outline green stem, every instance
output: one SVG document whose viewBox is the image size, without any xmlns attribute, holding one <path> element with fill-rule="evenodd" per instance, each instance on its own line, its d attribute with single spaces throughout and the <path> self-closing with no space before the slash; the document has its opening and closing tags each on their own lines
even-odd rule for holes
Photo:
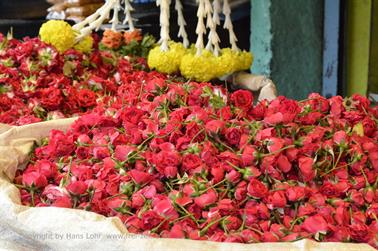
<svg viewBox="0 0 378 251">
<path fill-rule="evenodd" d="M 206 234 L 210 227 L 218 223 L 226 218 L 228 218 L 228 216 L 225 216 L 221 218 L 213 221 L 211 222 L 202 229 L 200 231 L 200 236 L 204 236 Z"/>
<path fill-rule="evenodd" d="M 260 154 L 260 157 L 265 157 L 278 154 L 279 153 L 287 149 L 294 148 L 295 148 L 295 145 L 289 145 L 287 146 L 286 146 L 274 152 L 265 154 Z"/>
<path fill-rule="evenodd" d="M 35 202 L 34 195 L 35 193 L 33 188 L 31 191 L 31 201 L 33 208 L 35 206 Z"/>
</svg>

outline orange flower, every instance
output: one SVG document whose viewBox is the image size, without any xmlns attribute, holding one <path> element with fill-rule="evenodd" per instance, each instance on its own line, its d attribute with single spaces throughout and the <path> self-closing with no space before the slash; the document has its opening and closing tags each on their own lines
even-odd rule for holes
<svg viewBox="0 0 378 251">
<path fill-rule="evenodd" d="M 111 49 L 116 49 L 120 47 L 122 42 L 122 33 L 108 29 L 104 31 L 102 40 L 101 42 L 107 47 Z"/>
<path fill-rule="evenodd" d="M 142 40 L 142 35 L 140 30 L 135 30 L 131 31 L 126 31 L 124 34 L 124 38 L 125 44 L 129 44 L 130 42 L 134 40 L 138 42 Z"/>
</svg>

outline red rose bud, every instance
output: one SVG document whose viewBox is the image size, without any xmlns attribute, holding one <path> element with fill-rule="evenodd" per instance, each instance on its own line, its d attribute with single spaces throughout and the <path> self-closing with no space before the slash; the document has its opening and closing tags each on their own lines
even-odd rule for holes
<svg viewBox="0 0 378 251">
<path fill-rule="evenodd" d="M 249 183 L 247 188 L 248 194 L 249 195 L 255 198 L 260 199 L 266 196 L 268 192 L 268 188 L 260 181 L 254 178 L 255 179 L 251 179 Z"/>
<path fill-rule="evenodd" d="M 348 136 L 345 131 L 341 130 L 342 131 L 337 131 L 333 136 L 333 141 L 338 145 L 344 145 L 348 144 Z"/>
<path fill-rule="evenodd" d="M 42 174 L 38 172 L 27 172 L 29 173 L 24 173 L 22 176 L 22 182 L 25 186 L 30 187 L 42 188 L 46 186 L 47 186 L 48 183 L 46 177 Z"/>
<path fill-rule="evenodd" d="M 328 230 L 328 225 L 327 221 L 321 216 L 319 215 L 315 215 L 313 216 L 307 217 L 301 226 L 302 229 L 307 232 L 313 234 L 322 233 L 326 233 Z"/>
<path fill-rule="evenodd" d="M 141 186 L 148 184 L 153 178 L 153 176 L 151 174 L 134 169 L 133 169 L 131 170 L 130 170 L 129 174 L 133 180 L 134 180 L 136 184 L 143 185 Z"/>
<path fill-rule="evenodd" d="M 373 187 L 369 186 L 370 187 L 366 187 L 363 191 L 363 196 L 366 202 L 369 203 L 373 203 L 374 200 L 376 196 L 375 194 L 376 190 Z M 378 216 L 378 213 L 377 214 Z"/>
<path fill-rule="evenodd" d="M 283 147 L 285 143 L 284 139 L 278 138 L 273 138 L 273 137 L 268 139 L 268 145 L 267 147 L 270 153 L 274 153 L 278 151 L 283 148 Z"/>
<path fill-rule="evenodd" d="M 277 165 L 280 170 L 284 173 L 286 173 L 290 171 L 292 167 L 292 166 L 288 159 L 285 155 L 281 154 L 280 154 L 277 160 Z"/>
<path fill-rule="evenodd" d="M 179 216 L 169 199 L 165 199 L 161 200 L 154 205 L 153 210 L 163 217 L 168 218 L 172 220 L 177 219 Z"/>
<path fill-rule="evenodd" d="M 173 178 L 177 176 L 178 171 L 177 166 L 168 166 L 166 167 L 165 167 L 164 171 L 164 175 L 168 178 Z"/>
<path fill-rule="evenodd" d="M 82 181 L 76 181 L 72 182 L 66 186 L 67 191 L 74 195 L 81 195 L 85 193 L 88 187 L 86 183 Z"/>
<path fill-rule="evenodd" d="M 226 124 L 226 122 L 222 120 L 211 120 L 207 122 L 205 126 L 206 132 L 210 134 L 217 134 L 223 131 L 224 128 Z"/>
<path fill-rule="evenodd" d="M 255 160 L 256 160 L 255 155 L 257 154 L 256 150 L 253 146 L 249 145 L 247 145 L 243 150 L 242 157 L 241 157 L 243 165 L 244 166 L 246 166 L 253 165 Z"/>
<path fill-rule="evenodd" d="M 287 201 L 285 196 L 285 192 L 283 191 L 275 191 L 268 196 L 267 201 L 268 204 L 267 205 L 269 209 L 278 208 L 283 208 L 287 205 Z"/>
<path fill-rule="evenodd" d="M 350 219 L 349 213 L 347 208 L 343 207 L 337 207 L 334 216 L 334 218 L 337 224 L 342 225 L 348 223 L 349 223 Z"/>
<path fill-rule="evenodd" d="M 79 145 L 85 145 L 92 144 L 92 140 L 91 139 L 88 135 L 84 134 L 82 134 L 78 136 L 77 141 Z"/>
<path fill-rule="evenodd" d="M 279 237 L 275 234 L 271 232 L 264 232 L 262 236 L 261 237 L 261 241 L 266 242 L 275 242 L 279 241 Z"/>
<path fill-rule="evenodd" d="M 215 167 L 212 167 L 210 171 L 212 176 L 213 176 L 214 183 L 217 183 L 223 180 L 225 175 L 225 170 L 221 167 L 213 166 Z"/>
<path fill-rule="evenodd" d="M 216 202 L 217 200 L 217 195 L 215 191 L 211 189 L 210 190 L 198 197 L 194 199 L 195 204 L 199 206 L 200 208 L 204 208 Z"/>
<path fill-rule="evenodd" d="M 235 105 L 237 107 L 244 110 L 248 110 L 252 105 L 253 101 L 253 96 L 251 92 L 246 90 L 239 90 L 233 93 L 232 92 L 230 99 L 231 99 L 231 103 Z"/>
<path fill-rule="evenodd" d="M 316 174 L 314 169 L 313 168 L 313 159 L 309 157 L 300 157 L 298 163 L 299 161 L 299 168 L 304 181 L 307 182 L 308 182 L 314 179 Z"/>
<path fill-rule="evenodd" d="M 226 228 L 229 232 L 231 230 L 235 230 L 239 229 L 242 223 L 242 220 L 235 216 L 228 216 L 224 221 L 225 230 Z"/>
<path fill-rule="evenodd" d="M 355 190 L 352 190 L 350 196 L 351 199 L 353 204 L 357 205 L 358 206 L 363 206 L 365 203 L 364 198 L 362 193 Z"/>
<path fill-rule="evenodd" d="M 168 235 L 168 238 L 185 238 L 185 233 L 181 225 L 178 225 L 177 223 L 173 225 Z"/>
<path fill-rule="evenodd" d="M 299 201 L 304 199 L 306 194 L 305 189 L 304 187 L 295 186 L 293 187 L 289 187 L 285 192 L 288 199 L 290 201 L 294 202 Z"/>
<path fill-rule="evenodd" d="M 226 175 L 226 179 L 230 182 L 234 184 L 235 184 L 240 180 L 241 176 L 241 175 L 238 171 L 233 169 L 234 170 L 232 170 L 228 173 Z"/>
<path fill-rule="evenodd" d="M 70 198 L 66 196 L 58 198 L 51 204 L 51 206 L 65 208 L 72 208 L 72 203 Z"/>
<path fill-rule="evenodd" d="M 123 145 L 117 145 L 115 149 L 114 157 L 119 160 L 122 161 L 123 161 L 127 160 L 129 154 L 134 151 L 136 150 L 136 148 L 135 146 Z"/>
</svg>

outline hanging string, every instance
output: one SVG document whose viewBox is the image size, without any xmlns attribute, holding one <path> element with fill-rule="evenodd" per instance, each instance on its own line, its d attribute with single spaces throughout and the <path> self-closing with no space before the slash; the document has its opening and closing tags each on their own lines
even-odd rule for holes
<svg viewBox="0 0 378 251">
<path fill-rule="evenodd" d="M 160 34 L 160 38 L 159 43 L 161 43 L 161 47 L 160 47 L 162 51 L 168 51 L 169 47 L 168 48 L 168 43 L 170 39 L 169 32 L 169 27 L 170 9 L 170 5 L 171 1 L 169 0 L 157 0 L 156 2 L 157 6 L 160 6 L 160 28 L 161 26 Z"/>
<path fill-rule="evenodd" d="M 237 45 L 237 42 L 238 40 L 234 32 L 231 16 L 231 9 L 228 0 L 223 0 L 223 13 L 225 16 L 224 29 L 227 29 L 229 32 L 229 41 L 231 45 L 233 51 L 240 51 L 240 50 Z"/>
<path fill-rule="evenodd" d="M 133 0 L 124 0 L 124 10 L 125 18 L 123 22 L 123 24 L 129 23 L 128 24 L 130 32 L 135 30 L 134 21 L 131 15 L 131 12 L 135 10 L 134 9 L 131 4 L 132 1 L 133 3 Z"/>
<path fill-rule="evenodd" d="M 196 29 L 197 39 L 195 46 L 197 50 L 196 53 L 197 56 L 201 55 L 204 48 L 204 36 L 206 33 L 206 28 L 204 22 L 205 14 L 206 16 L 205 9 L 205 0 L 197 0 L 198 4 L 199 2 L 197 13 L 198 20 Z"/>
<path fill-rule="evenodd" d="M 186 26 L 186 22 L 184 18 L 183 12 L 183 8 L 182 4 L 180 0 L 176 0 L 175 4 L 175 8 L 177 12 L 178 16 L 178 24 L 179 28 L 178 37 L 181 37 L 183 40 L 183 44 L 186 49 L 189 45 L 189 42 L 185 27 Z"/>
<path fill-rule="evenodd" d="M 207 26 L 210 30 L 208 38 L 208 42 L 206 46 L 206 49 L 211 51 L 213 52 L 215 56 L 219 56 L 220 50 L 219 44 L 220 40 L 216 30 L 218 25 L 220 24 L 219 16 L 220 8 L 220 4 L 219 0 L 214 0 L 213 2 L 213 6 L 211 6 L 210 0 L 206 0 L 207 9 L 206 14 L 207 12 Z"/>
</svg>

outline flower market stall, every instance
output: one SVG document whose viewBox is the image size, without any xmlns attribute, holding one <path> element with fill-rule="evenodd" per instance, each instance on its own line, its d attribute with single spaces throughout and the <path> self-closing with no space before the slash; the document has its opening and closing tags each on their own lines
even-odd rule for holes
<svg viewBox="0 0 378 251">
<path fill-rule="evenodd" d="M 96 12 L 74 26 L 62 21 L 48 21 L 41 27 L 39 38 L 29 38 L 19 41 L 9 36 L 0 36 L 0 226 L 0 246 L 7 250 L 65 250 L 70 249 L 129 250 L 375 250 L 378 246 L 378 107 L 362 96 L 325 98 L 313 92 L 306 100 L 297 101 L 276 95 L 275 84 L 266 77 L 246 73 L 252 63 L 252 53 L 239 50 L 231 21 L 228 0 L 198 0 L 197 42 L 191 46 L 185 31 L 185 21 L 180 0 L 175 1 L 182 43 L 171 41 L 169 31 L 170 0 L 156 1 L 160 11 L 161 36 L 159 41 L 135 28 L 132 16 L 132 0 L 108 0 Z M 224 28 L 228 30 L 231 48 L 220 48 L 216 30 L 221 12 L 225 15 Z M 124 11 L 129 30 L 117 31 L 118 13 Z M 109 18 L 112 25 L 101 37 L 93 33 Z M 232 92 L 228 85 L 237 85 L 242 88 Z M 208 31 L 207 45 L 204 37 Z"/>
</svg>

